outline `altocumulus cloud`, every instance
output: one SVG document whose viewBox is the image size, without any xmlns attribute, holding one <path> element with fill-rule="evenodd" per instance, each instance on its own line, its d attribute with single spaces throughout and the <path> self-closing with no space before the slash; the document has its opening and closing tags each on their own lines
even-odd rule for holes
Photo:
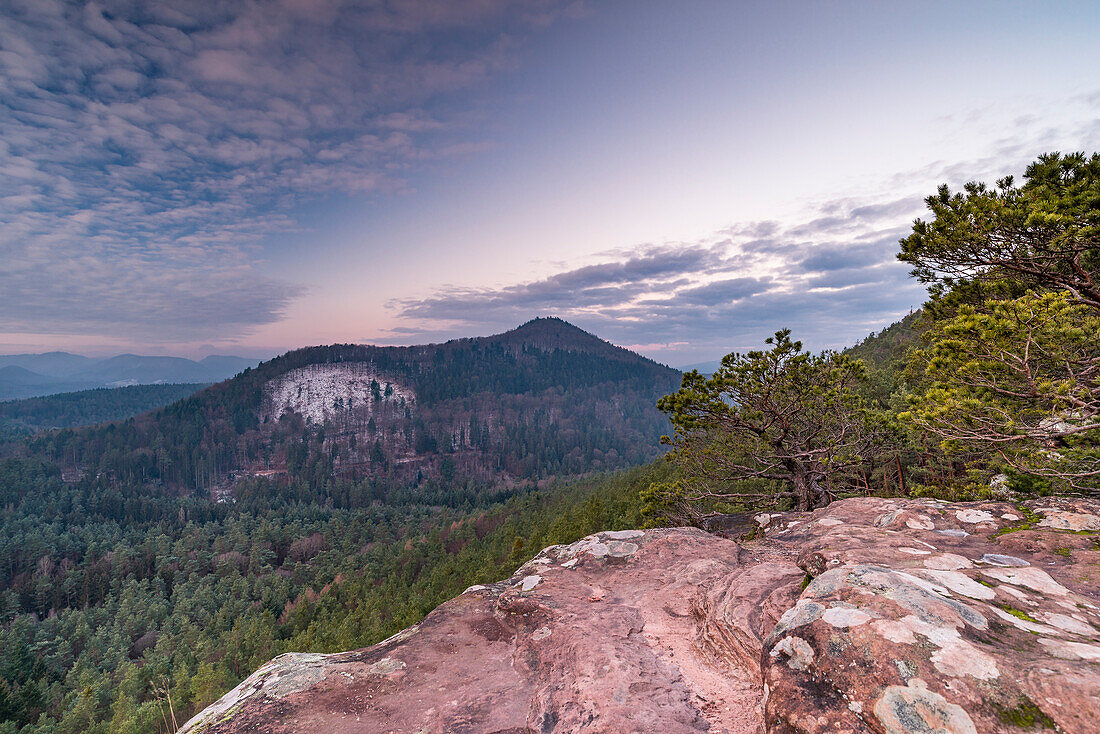
<svg viewBox="0 0 1100 734">
<path fill-rule="evenodd" d="M 286 213 L 306 196 L 400 191 L 406 171 L 471 148 L 472 111 L 458 96 L 510 64 L 514 38 L 570 9 L 557 0 L 451 2 L 447 0 L 276 0 L 272 2 L 173 0 L 163 2 L 10 0 L 0 10 L 0 308 L 0 331 L 81 333 L 177 340 L 231 337 L 277 318 L 299 288 L 264 276 L 257 263 L 265 236 L 296 227 Z"/>
<path fill-rule="evenodd" d="M 640 246 L 635 251 L 607 253 L 608 261 L 557 273 L 544 279 L 492 289 L 445 289 L 424 298 L 396 300 L 390 304 L 402 318 L 425 327 L 404 329 L 394 338 L 407 341 L 421 334 L 467 333 L 472 329 L 506 329 L 534 314 L 556 314 L 621 345 L 642 345 L 650 356 L 678 362 L 712 358 L 729 351 L 755 347 L 776 330 L 789 325 L 814 348 L 842 347 L 908 312 L 923 300 L 923 288 L 908 277 L 907 267 L 896 261 L 897 242 L 924 207 L 919 196 L 879 202 L 836 201 L 825 204 L 802 223 L 757 222 L 728 228 L 698 242 Z"/>
</svg>

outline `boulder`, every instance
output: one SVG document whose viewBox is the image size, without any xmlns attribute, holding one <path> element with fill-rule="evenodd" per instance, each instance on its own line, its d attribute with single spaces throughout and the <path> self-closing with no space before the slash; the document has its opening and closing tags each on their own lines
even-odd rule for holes
<svg viewBox="0 0 1100 734">
<path fill-rule="evenodd" d="M 293 653 L 277 657 L 183 727 L 187 734 L 245 732 L 495 732 L 711 732 L 729 734 L 846 732 L 966 734 L 1033 731 L 1096 732 L 1100 704 L 1100 501 L 1049 497 L 1018 504 L 988 502 L 951 504 L 932 500 L 861 498 L 844 500 L 812 513 L 773 513 L 756 525 L 755 539 L 738 542 L 690 528 L 598 533 L 567 546 L 548 547 L 503 582 L 472 587 L 397 636 L 362 650 L 330 655 Z"/>
</svg>

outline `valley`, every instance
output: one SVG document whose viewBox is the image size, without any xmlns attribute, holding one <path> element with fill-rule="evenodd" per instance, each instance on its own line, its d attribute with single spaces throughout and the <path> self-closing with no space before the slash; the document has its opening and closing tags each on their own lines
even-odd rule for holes
<svg viewBox="0 0 1100 734">
<path fill-rule="evenodd" d="M 4 0 L 0 11 L 0 734 L 1098 734 L 1100 726 L 1100 149 L 1100 2 L 593 2 L 577 0 Z"/>
<path fill-rule="evenodd" d="M 662 452 L 657 439 L 669 428 L 654 402 L 674 387 L 680 374 L 555 319 L 539 319 L 500 335 L 418 347 L 329 346 L 294 351 L 150 412 L 92 426 L 60 428 L 6 443 L 0 470 L 0 661 L 0 732 L 144 732 L 163 730 L 169 695 L 176 715 L 187 717 L 210 703 L 270 657 L 288 649 L 339 650 L 374 643 L 407 626 L 472 582 L 490 582 L 520 564 L 537 548 L 603 529 L 641 524 L 637 492 L 669 470 L 662 462 L 613 474 L 608 472 L 651 462 Z M 52 397 L 38 413 L 73 399 Z M 108 391 L 106 401 L 130 394 Z M 154 386 L 149 400 L 168 391 Z"/>
</svg>

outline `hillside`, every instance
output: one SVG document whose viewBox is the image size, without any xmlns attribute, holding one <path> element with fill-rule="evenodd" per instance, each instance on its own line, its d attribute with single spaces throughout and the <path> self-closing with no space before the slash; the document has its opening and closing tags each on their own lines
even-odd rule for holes
<svg viewBox="0 0 1100 734">
<path fill-rule="evenodd" d="M 873 332 L 856 344 L 840 351 L 857 359 L 862 359 L 873 368 L 888 370 L 896 369 L 907 349 L 915 344 L 920 335 L 921 310 L 916 310 L 878 332 Z M 708 377 L 721 367 L 721 360 L 709 361 L 683 365 L 678 368 L 684 373 L 695 369 Z"/>
<path fill-rule="evenodd" d="M 654 458 L 668 423 L 654 407 L 657 398 L 675 388 L 679 373 L 556 319 L 537 319 L 503 334 L 414 347 L 336 345 L 295 350 L 152 414 L 114 426 L 49 434 L 32 441 L 31 452 L 65 463 L 69 472 L 93 473 L 119 480 L 162 484 L 175 493 L 226 497 L 242 483 L 261 476 L 297 485 L 296 491 L 333 492 L 335 479 L 354 485 L 357 502 L 403 492 L 437 493 L 441 501 L 454 501 L 502 483 L 618 468 Z"/>
<path fill-rule="evenodd" d="M 871 366 L 881 369 L 896 370 L 908 349 L 917 345 L 921 334 L 921 325 L 922 311 L 918 310 L 910 313 L 900 320 L 877 332 L 873 333 L 853 346 L 843 352 L 857 359 L 862 359 Z"/>
<path fill-rule="evenodd" d="M 0 442 L 50 429 L 83 426 L 110 421 L 120 421 L 159 408 L 188 396 L 207 386 L 203 384 L 159 384 L 155 385 L 139 385 L 116 388 L 101 388 L 0 402 Z"/>
<path fill-rule="evenodd" d="M 74 391 L 95 387 L 95 383 L 87 380 L 53 377 L 40 374 L 17 364 L 8 364 L 0 367 L 0 400 L 7 400 L 38 396 L 53 392 Z"/>
</svg>

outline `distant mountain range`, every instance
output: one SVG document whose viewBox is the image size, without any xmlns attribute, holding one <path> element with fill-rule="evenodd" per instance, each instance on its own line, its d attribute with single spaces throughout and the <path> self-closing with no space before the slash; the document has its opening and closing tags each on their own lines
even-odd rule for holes
<svg viewBox="0 0 1100 734">
<path fill-rule="evenodd" d="M 679 366 L 678 369 L 682 372 L 686 373 L 695 370 L 705 375 L 710 375 L 717 371 L 721 366 L 721 360 L 711 360 L 713 361 L 702 362 Z"/>
<path fill-rule="evenodd" d="M 7 400 L 107 387 L 117 387 L 147 384 L 212 383 L 227 379 L 250 367 L 256 366 L 260 360 L 231 356 L 210 356 L 198 361 L 177 357 L 146 356 L 126 354 L 100 359 L 64 352 L 51 352 L 38 354 L 0 355 L 0 400 Z"/>
</svg>

